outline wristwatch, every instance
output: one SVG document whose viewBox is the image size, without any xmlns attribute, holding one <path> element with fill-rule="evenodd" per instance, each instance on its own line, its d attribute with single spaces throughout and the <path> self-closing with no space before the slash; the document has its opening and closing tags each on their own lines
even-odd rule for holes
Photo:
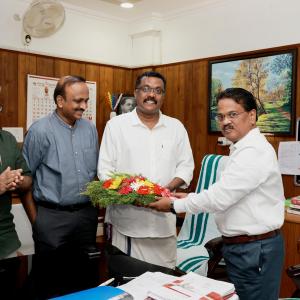
<svg viewBox="0 0 300 300">
<path fill-rule="evenodd" d="M 174 200 L 171 200 L 170 205 L 170 212 L 174 214 L 176 214 L 176 212 L 174 208 Z"/>
</svg>

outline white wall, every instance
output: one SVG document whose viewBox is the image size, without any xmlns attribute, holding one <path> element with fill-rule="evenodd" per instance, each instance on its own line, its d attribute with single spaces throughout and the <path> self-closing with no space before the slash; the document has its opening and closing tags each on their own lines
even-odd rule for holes
<svg viewBox="0 0 300 300">
<path fill-rule="evenodd" d="M 163 64 L 227 54 L 286 45 L 300 42 L 300 0 L 216 0 L 208 4 L 200 5 L 188 11 L 161 17 L 151 17 L 147 20 L 143 19 L 131 23 L 117 19 L 96 16 L 90 11 L 79 11 L 76 7 L 66 6 L 66 21 L 61 30 L 52 36 L 41 39 L 33 38 L 30 46 L 26 48 L 21 41 L 22 24 L 12 19 L 15 13 L 23 14 L 30 2 L 22 0 L 0 0 L 0 47 L 51 55 L 56 56 L 130 67 Z"/>
<path fill-rule="evenodd" d="M 33 38 L 29 46 L 24 46 L 22 38 L 22 22 L 17 22 L 13 19 L 13 15 L 17 13 L 22 16 L 31 2 L 18 0 L 0 0 L 0 47 L 4 48 L 50 55 L 59 57 L 72 58 L 87 61 L 97 62 L 106 64 L 127 66 L 131 51 L 131 40 L 128 31 L 128 23 L 120 21 L 92 15 L 90 10 L 88 15 L 69 5 L 66 9 L 66 19 L 64 24 L 60 30 L 52 36 L 45 38 Z"/>
<path fill-rule="evenodd" d="M 297 43 L 300 43 L 300 0 L 225 0 L 218 1 L 213 5 L 208 5 L 197 10 L 191 11 L 188 15 L 175 17 L 171 17 L 163 22 L 162 35 L 162 63 L 168 63 L 194 59 L 240 52 L 274 47 Z"/>
</svg>

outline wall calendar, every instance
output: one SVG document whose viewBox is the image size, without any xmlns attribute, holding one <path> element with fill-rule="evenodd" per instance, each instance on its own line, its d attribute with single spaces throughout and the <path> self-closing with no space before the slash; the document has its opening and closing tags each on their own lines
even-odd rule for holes
<svg viewBox="0 0 300 300">
<path fill-rule="evenodd" d="M 55 78 L 40 76 L 32 75 L 28 74 L 27 77 L 27 130 L 31 124 L 41 117 L 45 116 L 57 108 L 53 98 L 54 90 L 59 79 Z M 89 96 L 88 107 L 84 113 L 83 112 L 83 117 L 91 121 L 96 125 L 96 82 L 86 81 L 89 89 Z"/>
</svg>

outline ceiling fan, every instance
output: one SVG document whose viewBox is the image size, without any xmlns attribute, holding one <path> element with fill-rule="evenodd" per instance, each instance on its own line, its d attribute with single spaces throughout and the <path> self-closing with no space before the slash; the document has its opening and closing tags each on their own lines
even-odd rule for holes
<svg viewBox="0 0 300 300">
<path fill-rule="evenodd" d="M 23 25 L 24 31 L 33 37 L 47 37 L 53 34 L 59 30 L 63 24 L 65 19 L 65 12 L 64 8 L 61 3 L 56 0 L 33 0 L 30 6 L 24 15 L 23 20 Z"/>
</svg>

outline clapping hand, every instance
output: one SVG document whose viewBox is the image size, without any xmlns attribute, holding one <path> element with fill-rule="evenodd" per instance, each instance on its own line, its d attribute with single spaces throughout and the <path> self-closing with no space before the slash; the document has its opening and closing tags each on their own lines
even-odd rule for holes
<svg viewBox="0 0 300 300">
<path fill-rule="evenodd" d="M 23 170 L 21 169 L 13 170 L 12 171 L 10 167 L 7 167 L 0 175 L 0 195 L 8 191 L 13 191 L 17 189 L 22 183 L 24 179 L 25 178 L 21 175 Z"/>
</svg>

